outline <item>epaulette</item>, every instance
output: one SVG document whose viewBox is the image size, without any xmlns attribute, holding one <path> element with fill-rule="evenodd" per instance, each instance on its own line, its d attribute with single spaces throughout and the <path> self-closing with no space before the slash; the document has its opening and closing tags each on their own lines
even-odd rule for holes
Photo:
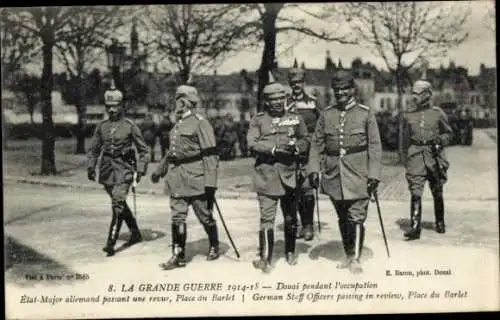
<svg viewBox="0 0 500 320">
<path fill-rule="evenodd" d="M 125 117 L 124 116 L 124 120 L 130 124 L 132 125 L 136 125 L 136 124 L 132 119 Z"/>
<path fill-rule="evenodd" d="M 357 103 L 357 107 L 358 106 L 363 109 L 365 110 L 369 110 L 371 109 L 367 106 L 359 103 Z"/>
<path fill-rule="evenodd" d="M 317 97 L 311 94 L 304 92 L 305 95 L 310 99 L 316 101 L 317 99 Z"/>
<path fill-rule="evenodd" d="M 442 111 L 442 109 L 440 107 L 436 106 L 432 106 L 432 109 L 440 111 Z"/>
<path fill-rule="evenodd" d="M 327 111 L 325 110 L 330 110 L 336 107 L 334 106 L 336 105 L 331 104 L 333 105 L 330 105 L 324 108 L 326 109 L 323 110 Z"/>
<path fill-rule="evenodd" d="M 194 117 L 198 120 L 204 120 L 204 117 L 201 115 L 197 113 L 193 113 Z"/>
<path fill-rule="evenodd" d="M 262 116 L 266 113 L 262 112 L 259 112 L 255 115 L 258 116 Z"/>
</svg>

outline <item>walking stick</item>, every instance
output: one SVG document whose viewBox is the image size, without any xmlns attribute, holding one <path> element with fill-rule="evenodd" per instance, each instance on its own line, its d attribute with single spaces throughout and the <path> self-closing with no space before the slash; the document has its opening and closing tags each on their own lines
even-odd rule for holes
<svg viewBox="0 0 500 320">
<path fill-rule="evenodd" d="M 321 233 L 320 215 L 319 210 L 319 188 L 315 188 L 316 198 L 316 202 L 317 216 L 318 228 L 318 232 Z"/>
<path fill-rule="evenodd" d="M 134 212 L 134 216 L 137 218 L 136 198 L 136 194 L 137 178 L 137 171 L 134 171 L 132 187 L 133 199 Z"/>
<path fill-rule="evenodd" d="M 385 232 L 382 218 L 379 201 L 378 197 L 378 193 L 376 190 L 373 192 L 373 196 L 376 203 L 378 214 L 379 219 L 382 233 L 386 249 L 388 258 L 390 258 L 390 256 L 388 244 Z"/>
<path fill-rule="evenodd" d="M 218 204 L 216 199 L 214 197 L 214 203 L 217 210 L 222 223 L 227 235 L 234 250 L 238 259 L 240 258 L 240 255 L 234 243 L 227 227 L 225 222 Z"/>
</svg>

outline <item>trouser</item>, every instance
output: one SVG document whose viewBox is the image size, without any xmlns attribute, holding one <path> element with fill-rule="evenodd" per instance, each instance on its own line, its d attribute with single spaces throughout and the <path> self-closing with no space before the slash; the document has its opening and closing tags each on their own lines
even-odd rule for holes
<svg viewBox="0 0 500 320">
<path fill-rule="evenodd" d="M 301 189 L 299 201 L 298 210 L 302 226 L 307 227 L 312 229 L 314 218 L 315 199 L 314 194 L 314 190 L 310 184 L 308 177 L 302 177 L 303 180 L 301 184 Z"/>
<path fill-rule="evenodd" d="M 340 229 L 344 250 L 348 259 L 360 259 L 364 243 L 364 237 L 365 233 L 364 222 L 366 221 L 369 202 L 369 198 L 364 199 L 348 200 L 337 200 L 331 199 L 332 202 L 336 210 L 338 217 L 339 229 Z"/>
<path fill-rule="evenodd" d="M 271 196 L 258 193 L 259 208 L 260 210 L 260 230 L 265 233 L 268 230 L 274 230 L 275 221 L 278 201 L 280 202 L 280 206 L 284 217 L 285 241 L 285 253 L 291 252 L 295 252 L 295 240 L 297 224 L 296 204 L 295 189 L 289 188 L 285 188 L 285 194 L 281 196 Z M 272 255 L 271 251 L 268 255 Z"/>
<path fill-rule="evenodd" d="M 178 229 L 181 226 L 185 226 L 189 205 L 193 207 L 193 211 L 203 227 L 208 236 L 210 247 L 214 247 L 219 245 L 216 221 L 213 217 L 212 211 L 208 209 L 208 202 L 205 195 L 191 197 L 179 198 L 170 197 L 170 206 L 172 214 L 172 223 L 173 227 Z M 187 233 L 184 227 L 184 231 L 183 234 Z"/>
<path fill-rule="evenodd" d="M 169 141 L 167 140 L 161 140 L 160 143 L 161 148 L 161 152 L 162 158 L 164 158 L 169 148 Z"/>
</svg>

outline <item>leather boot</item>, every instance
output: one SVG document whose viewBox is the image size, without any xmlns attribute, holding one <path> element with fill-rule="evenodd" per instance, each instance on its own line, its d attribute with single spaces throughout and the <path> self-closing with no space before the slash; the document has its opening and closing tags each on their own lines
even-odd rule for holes
<svg viewBox="0 0 500 320">
<path fill-rule="evenodd" d="M 104 252 L 106 252 L 108 257 L 114 255 L 115 251 L 114 247 L 118 239 L 121 227 L 123 220 L 119 217 L 117 213 L 113 213 L 108 233 L 107 243 L 105 247 L 103 249 Z"/>
<path fill-rule="evenodd" d="M 131 232 L 131 235 L 128 241 L 126 242 L 125 246 L 131 246 L 135 244 L 143 241 L 142 235 L 141 234 L 136 220 L 127 204 L 125 204 L 124 209 L 125 207 L 124 214 L 124 220 L 126 223 L 128 227 Z"/>
<path fill-rule="evenodd" d="M 272 258 L 274 243 L 274 229 L 265 229 L 260 231 L 259 232 L 259 239 L 260 255 L 259 259 L 253 261 L 253 266 L 258 269 L 261 269 L 265 273 L 270 273 L 273 269 L 272 263 Z"/>
<path fill-rule="evenodd" d="M 214 224 L 210 226 L 204 226 L 209 240 L 209 251 L 207 255 L 207 260 L 210 261 L 218 259 L 220 255 L 219 250 L 218 232 L 217 227 L 214 220 Z"/>
<path fill-rule="evenodd" d="M 363 273 L 363 269 L 362 269 L 360 261 L 363 247 L 364 239 L 364 234 L 365 232 L 364 225 L 359 223 L 349 223 L 351 228 L 353 228 L 354 232 L 354 248 L 355 250 L 354 255 L 349 265 L 349 270 L 354 274 L 358 274 Z"/>
<path fill-rule="evenodd" d="M 404 236 L 408 238 L 408 240 L 413 240 L 418 239 L 420 238 L 421 230 L 422 208 L 421 207 L 421 197 L 413 196 L 412 195 L 411 202 L 411 230 L 405 233 Z"/>
<path fill-rule="evenodd" d="M 355 254 L 354 242 L 355 240 L 354 230 L 351 226 L 353 224 L 348 221 L 339 221 L 339 227 L 342 239 L 342 242 L 346 257 L 346 260 L 338 264 L 337 267 L 339 269 L 343 269 L 348 268 Z"/>
<path fill-rule="evenodd" d="M 289 265 L 296 265 L 297 263 L 297 257 L 295 252 L 296 242 L 296 227 L 295 225 L 290 223 L 285 225 L 285 254 L 286 260 Z"/>
<path fill-rule="evenodd" d="M 313 220 L 315 204 L 315 200 L 314 196 L 307 195 L 307 196 L 302 197 L 302 204 L 300 208 L 300 213 L 302 224 L 304 228 L 304 237 L 305 241 L 311 241 L 314 237 Z"/>
<path fill-rule="evenodd" d="M 171 270 L 177 268 L 185 267 L 186 264 L 185 259 L 185 253 L 186 231 L 186 227 L 185 223 L 181 223 L 178 225 L 172 222 L 172 257 L 165 263 L 160 264 L 160 267 L 165 270 Z"/>
<path fill-rule="evenodd" d="M 442 192 L 433 195 L 434 199 L 434 208 L 436 227 L 436 231 L 439 233 L 445 233 L 444 210 L 444 200 L 442 194 Z"/>
</svg>

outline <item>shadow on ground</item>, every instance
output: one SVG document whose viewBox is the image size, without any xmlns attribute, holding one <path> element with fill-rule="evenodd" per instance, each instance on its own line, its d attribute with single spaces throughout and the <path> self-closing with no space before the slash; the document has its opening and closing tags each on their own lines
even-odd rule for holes
<svg viewBox="0 0 500 320">
<path fill-rule="evenodd" d="M 154 230 L 147 228 L 149 229 L 142 229 L 140 230 L 143 240 L 143 241 L 148 242 L 157 240 L 161 238 L 165 237 L 166 233 L 159 231 Z M 128 232 L 124 232 L 119 235 L 118 240 L 127 241 L 130 239 L 131 235 L 130 231 Z M 117 253 L 127 249 L 131 247 L 125 243 L 117 247 L 115 251 Z"/>
<path fill-rule="evenodd" d="M 334 261 L 342 261 L 345 257 L 344 249 L 341 241 L 334 240 L 329 242 L 319 245 L 313 248 L 309 254 L 310 259 L 315 260 L 321 257 Z M 361 257 L 361 261 L 365 261 L 369 259 L 373 258 L 373 251 L 365 245 L 363 249 Z"/>
<path fill-rule="evenodd" d="M 395 222 L 399 227 L 401 230 L 405 232 L 410 230 L 411 228 L 411 224 L 410 219 L 404 218 L 400 218 Z M 422 221 L 422 229 L 429 230 L 433 230 L 435 229 L 435 225 L 434 222 L 426 221 Z"/>
<path fill-rule="evenodd" d="M 284 232 L 284 223 L 280 223 L 282 224 L 278 224 L 276 228 L 277 231 Z M 325 222 L 320 222 L 320 226 L 322 230 L 326 229 L 327 228 L 329 224 Z M 313 226 L 314 230 L 316 231 L 318 227 L 318 225 L 317 221 L 314 221 Z M 300 226 L 300 223 L 299 224 Z"/>
<path fill-rule="evenodd" d="M 68 284 L 72 282 L 65 279 L 66 275 L 73 275 L 76 273 L 66 266 L 47 256 L 40 253 L 34 249 L 22 244 L 10 236 L 5 236 L 5 278 L 6 282 L 12 282 L 20 286 L 32 286 L 42 281 L 46 284 L 59 285 L 64 284 Z M 51 280 L 47 279 L 47 274 L 54 276 L 58 275 L 63 277 L 61 280 Z"/>
</svg>

